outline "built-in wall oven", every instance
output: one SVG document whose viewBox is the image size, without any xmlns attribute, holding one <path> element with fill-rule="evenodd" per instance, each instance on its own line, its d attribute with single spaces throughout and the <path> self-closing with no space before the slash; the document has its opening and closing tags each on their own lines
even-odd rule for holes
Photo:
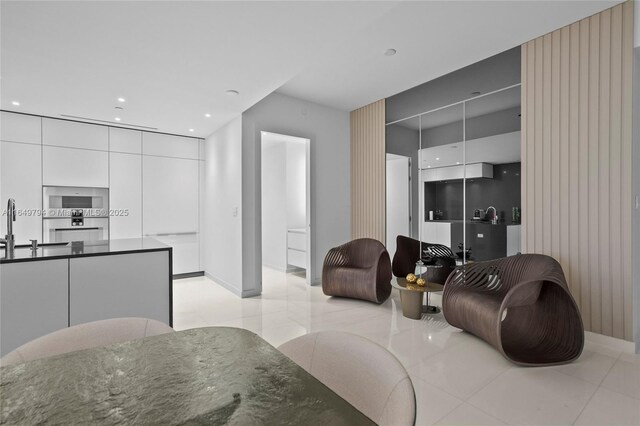
<svg viewBox="0 0 640 426">
<path fill-rule="evenodd" d="M 47 186 L 43 186 L 43 238 L 45 243 L 81 241 L 109 240 L 109 188 Z"/>
</svg>

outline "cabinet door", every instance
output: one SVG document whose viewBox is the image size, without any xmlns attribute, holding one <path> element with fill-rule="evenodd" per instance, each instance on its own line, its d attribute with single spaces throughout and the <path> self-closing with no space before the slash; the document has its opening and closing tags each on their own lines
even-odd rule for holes
<svg viewBox="0 0 640 426">
<path fill-rule="evenodd" d="M 143 156 L 143 234 L 158 239 L 174 248 L 174 274 L 199 271 L 199 233 L 198 214 L 199 204 L 198 200 L 199 188 L 199 161 L 171 158 Z"/>
<path fill-rule="evenodd" d="M 105 319 L 121 317 L 140 317 L 154 319 L 170 324 L 170 299 L 169 252 L 164 250 L 154 252 L 74 258 L 69 260 L 69 319 L 70 325 Z"/>
<path fill-rule="evenodd" d="M 8 198 L 15 198 L 18 214 L 13 225 L 16 244 L 29 244 L 29 239 L 36 239 L 42 242 L 42 218 L 40 214 L 42 203 L 41 156 L 41 145 L 36 145 L 21 143 L 1 142 L 0 151 L 0 211 L 5 209 Z M 3 237 L 6 233 L 6 217 L 3 216 L 0 222 L 0 233 Z"/>
<path fill-rule="evenodd" d="M 47 260 L 0 264 L 0 292 L 2 296 L 0 300 L 0 355 L 3 355 L 36 338 L 68 326 L 68 260 Z"/>
<path fill-rule="evenodd" d="M 142 132 L 133 130 L 117 128 L 109 128 L 109 150 L 112 152 L 119 152 L 126 153 L 141 154 L 142 150 Z"/>
<path fill-rule="evenodd" d="M 43 146 L 43 185 L 91 187 L 108 187 L 109 181 L 109 153 L 105 151 L 96 151 L 88 150 L 47 146 Z"/>
<path fill-rule="evenodd" d="M 198 192 L 199 188 L 198 161 L 181 159 L 147 156 L 143 156 L 143 230 L 144 234 L 175 233 L 198 232 Z"/>
<path fill-rule="evenodd" d="M 33 116 L 6 112 L 1 112 L 0 117 L 0 140 L 4 141 L 26 143 L 41 145 L 41 118 L 37 116 Z"/>
<path fill-rule="evenodd" d="M 43 145 L 48 145 L 75 148 L 108 151 L 109 146 L 108 137 L 108 127 L 104 126 L 62 120 L 42 118 L 42 141 Z"/>
<path fill-rule="evenodd" d="M 110 219 L 110 239 L 131 238 L 142 238 L 142 155 L 115 153 L 111 152 L 110 157 L 110 189 L 109 193 L 111 214 Z"/>
<path fill-rule="evenodd" d="M 199 160 L 199 139 L 154 133 L 143 132 L 143 154 L 150 155 L 163 156 Z"/>
</svg>

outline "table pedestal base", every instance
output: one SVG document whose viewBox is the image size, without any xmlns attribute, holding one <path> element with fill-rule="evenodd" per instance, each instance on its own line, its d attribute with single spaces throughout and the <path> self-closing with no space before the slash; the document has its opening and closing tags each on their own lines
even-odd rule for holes
<svg viewBox="0 0 640 426">
<path fill-rule="evenodd" d="M 400 296 L 402 312 L 405 317 L 418 320 L 421 319 L 423 313 L 432 314 L 440 313 L 441 309 L 435 306 L 423 305 L 423 301 L 424 293 L 415 291 L 401 291 Z"/>
</svg>

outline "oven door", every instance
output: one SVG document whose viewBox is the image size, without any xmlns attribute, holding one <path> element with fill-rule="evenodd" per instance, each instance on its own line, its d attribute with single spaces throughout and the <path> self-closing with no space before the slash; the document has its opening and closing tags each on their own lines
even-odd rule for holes
<svg viewBox="0 0 640 426">
<path fill-rule="evenodd" d="M 108 240 L 108 225 L 109 221 L 108 218 L 85 218 L 83 226 L 72 226 L 72 218 L 50 218 L 43 220 L 43 239 L 45 243 L 54 243 L 78 241 L 91 241 Z"/>
</svg>

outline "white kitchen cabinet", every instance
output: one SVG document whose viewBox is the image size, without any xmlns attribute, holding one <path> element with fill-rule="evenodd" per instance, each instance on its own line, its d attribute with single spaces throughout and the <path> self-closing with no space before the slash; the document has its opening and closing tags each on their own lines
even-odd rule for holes
<svg viewBox="0 0 640 426">
<path fill-rule="evenodd" d="M 0 140 L 4 141 L 25 143 L 41 145 L 41 117 L 7 112 L 0 112 Z"/>
<path fill-rule="evenodd" d="M 421 241 L 436 244 L 441 244 L 451 248 L 451 222 L 428 221 L 422 223 L 421 231 L 422 233 Z"/>
<path fill-rule="evenodd" d="M 69 186 L 92 187 L 108 187 L 109 183 L 109 153 L 105 151 L 98 151 L 48 146 L 43 146 L 43 185 Z"/>
<path fill-rule="evenodd" d="M 1 356 L 34 339 L 68 326 L 68 263 L 67 259 L 32 262 L 21 262 L 0 264 L 0 292 L 2 296 L 0 300 L 0 352 Z"/>
<path fill-rule="evenodd" d="M 42 141 L 43 145 L 59 146 L 64 147 L 108 151 L 109 147 L 109 140 L 108 127 L 104 126 L 63 120 L 42 118 Z"/>
<path fill-rule="evenodd" d="M 14 234 L 16 238 L 16 244 L 29 244 L 29 239 L 36 239 L 42 242 L 42 218 L 39 213 L 42 207 L 41 145 L 21 143 L 1 142 L 0 147 L 0 211 L 6 210 L 6 203 L 9 198 L 15 198 L 17 213 L 16 220 L 13 224 Z M 4 237 L 6 233 L 6 217 L 2 216 L 0 223 L 0 234 Z"/>
<path fill-rule="evenodd" d="M 157 133 L 143 132 L 143 154 L 149 155 L 170 157 L 199 160 L 199 139 Z"/>
<path fill-rule="evenodd" d="M 109 176 L 110 180 L 109 188 L 110 208 L 112 212 L 110 219 L 110 239 L 137 238 L 142 237 L 142 156 L 134 154 L 115 153 L 111 151 L 109 164 L 110 170 Z"/>
<path fill-rule="evenodd" d="M 176 234 L 159 234 L 153 235 L 153 238 L 173 248 L 173 274 L 182 274 L 200 271 L 199 260 L 199 234 L 196 232 Z"/>
<path fill-rule="evenodd" d="M 109 130 L 109 151 L 116 152 L 138 154 L 142 153 L 142 131 L 110 127 Z"/>
<path fill-rule="evenodd" d="M 199 270 L 199 222 L 199 161 L 165 157 L 143 156 L 143 235 L 159 239 L 174 248 L 174 274 L 190 272 L 195 272 Z"/>
<path fill-rule="evenodd" d="M 121 317 L 140 317 L 154 319 L 169 324 L 170 318 L 170 287 L 168 250 L 152 252 L 116 255 L 70 258 L 69 263 L 69 322 L 71 326 L 91 321 Z"/>
</svg>

